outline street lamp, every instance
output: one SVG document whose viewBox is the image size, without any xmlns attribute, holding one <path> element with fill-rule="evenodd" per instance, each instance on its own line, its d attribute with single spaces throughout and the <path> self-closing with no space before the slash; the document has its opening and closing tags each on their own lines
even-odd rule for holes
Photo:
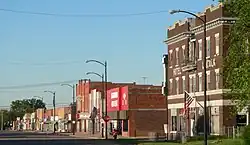
<svg viewBox="0 0 250 145">
<path fill-rule="evenodd" d="M 75 130 L 76 116 L 76 110 L 75 95 L 75 85 L 73 84 L 74 85 L 68 84 L 61 84 L 61 86 L 67 86 L 71 88 L 72 88 L 72 100 L 73 98 L 72 103 L 72 108 L 71 113 L 72 111 L 72 118 L 71 116 L 72 120 L 72 132 L 74 136 L 75 134 Z"/>
<path fill-rule="evenodd" d="M 104 75 L 102 74 L 101 76 L 99 73 L 93 72 L 87 72 L 86 75 L 92 75 L 90 74 L 95 75 L 101 78 L 103 86 L 102 97 L 101 96 L 102 104 L 102 118 L 104 115 L 104 94 L 105 88 L 104 79 Z M 102 129 L 102 137 L 104 137 L 103 132 L 103 126 Z"/>
<path fill-rule="evenodd" d="M 207 109 L 207 93 L 206 95 L 207 87 L 207 81 L 206 68 L 207 70 L 206 65 L 206 54 L 207 56 L 206 47 L 206 21 L 207 23 L 206 19 L 206 15 L 204 15 L 204 18 L 202 18 L 195 14 L 187 11 L 181 10 L 173 10 L 169 12 L 170 14 L 181 13 L 185 13 L 193 16 L 199 19 L 203 24 L 203 32 L 204 30 L 203 35 L 203 41 L 204 49 L 203 47 L 204 54 L 203 59 L 204 75 L 204 145 L 207 145 L 208 127 L 207 129 L 208 125 L 207 127 L 208 122 Z"/>
<path fill-rule="evenodd" d="M 105 86 L 105 90 L 104 88 L 105 92 L 106 103 L 105 108 L 105 118 L 108 116 L 107 111 L 107 88 L 108 90 L 107 85 L 107 61 L 104 62 L 104 63 L 97 60 L 87 60 L 86 63 L 91 63 L 91 62 L 100 64 L 100 65 L 104 66 L 104 74 Z M 108 139 L 108 132 L 107 129 L 108 131 L 107 125 L 107 121 L 105 121 L 105 139 Z"/>
<path fill-rule="evenodd" d="M 56 92 L 54 91 L 47 91 L 49 90 L 43 92 L 48 93 L 54 94 L 53 95 L 53 122 L 54 120 L 53 125 L 53 131 L 55 134 L 55 96 Z"/>
</svg>

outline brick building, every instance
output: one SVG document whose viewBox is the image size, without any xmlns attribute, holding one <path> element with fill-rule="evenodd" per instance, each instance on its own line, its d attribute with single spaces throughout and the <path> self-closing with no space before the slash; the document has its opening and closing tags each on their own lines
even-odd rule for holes
<svg viewBox="0 0 250 145">
<path fill-rule="evenodd" d="M 203 59 L 204 52 L 203 51 L 203 26 L 201 21 L 196 18 L 189 18 L 183 21 L 177 21 L 174 25 L 169 27 L 167 31 L 167 39 L 165 42 L 168 48 L 168 58 L 167 77 L 168 84 L 164 86 L 168 86 L 168 122 L 169 132 L 174 134 L 180 131 L 186 131 L 190 136 L 194 136 L 193 128 L 200 129 L 196 132 L 202 132 L 203 128 L 203 123 L 201 118 L 203 114 L 203 109 L 199 106 L 199 102 L 203 106 L 204 95 L 203 94 L 204 88 Z M 232 102 L 226 98 L 224 94 L 226 90 L 223 85 L 222 71 L 223 59 L 225 56 L 228 49 L 228 44 L 225 39 L 224 39 L 229 32 L 229 28 L 237 19 L 228 16 L 222 3 L 220 5 L 207 7 L 203 13 L 196 14 L 202 18 L 206 15 L 207 23 L 207 34 L 206 38 L 207 48 L 206 53 L 207 51 L 207 73 L 206 71 L 207 79 L 207 91 L 209 119 L 209 132 L 212 134 L 222 134 L 226 132 L 225 127 L 236 126 L 236 118 L 230 117 L 229 110 L 232 106 Z M 184 119 L 180 111 L 184 106 L 184 91 L 187 91 L 195 99 L 189 107 L 189 113 L 187 114 L 186 127 L 184 128 Z M 240 112 L 244 114 L 247 114 L 244 112 Z M 200 119 L 201 123 L 198 123 Z"/>
<path fill-rule="evenodd" d="M 101 82 L 96 81 L 92 81 L 88 79 L 83 79 L 85 80 L 79 80 L 78 85 L 77 83 L 76 92 L 77 100 L 76 102 L 78 115 L 77 122 L 77 131 L 80 132 L 87 132 L 91 130 L 90 128 L 91 128 L 90 114 L 92 110 L 90 107 L 93 106 L 89 103 L 91 103 L 91 94 L 92 90 L 103 91 L 103 83 Z M 127 85 L 133 85 L 136 83 L 117 83 L 109 82 L 108 81 L 107 86 L 108 89 L 122 86 Z M 100 100 L 99 102 L 101 102 Z"/>
<path fill-rule="evenodd" d="M 165 132 L 163 127 L 167 122 L 167 110 L 166 97 L 162 94 L 161 90 L 161 86 L 145 85 L 129 85 L 131 86 L 126 86 L 110 89 L 108 92 L 107 104 L 108 112 L 109 117 L 110 116 L 111 120 L 108 127 L 110 133 L 113 128 L 120 129 L 122 136 L 128 136 L 132 137 L 143 136 L 147 136 L 149 132 L 156 132 L 162 134 Z"/>
</svg>

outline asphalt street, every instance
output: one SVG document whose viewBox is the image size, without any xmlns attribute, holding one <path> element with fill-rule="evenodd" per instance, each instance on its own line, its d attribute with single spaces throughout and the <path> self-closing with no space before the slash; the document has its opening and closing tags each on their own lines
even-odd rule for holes
<svg viewBox="0 0 250 145">
<path fill-rule="evenodd" d="M 11 131 L 7 132 L 0 132 L 0 145 L 134 145 L 130 143 L 121 142 L 123 143 L 113 140 L 93 139 L 84 139 L 76 138 L 68 136 L 62 136 L 56 135 L 49 133 L 28 132 L 18 132 Z"/>
</svg>

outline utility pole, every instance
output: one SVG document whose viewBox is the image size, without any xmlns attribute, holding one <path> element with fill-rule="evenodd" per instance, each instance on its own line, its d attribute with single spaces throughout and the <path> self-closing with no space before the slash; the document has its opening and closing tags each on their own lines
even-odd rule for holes
<svg viewBox="0 0 250 145">
<path fill-rule="evenodd" d="M 74 85 L 68 84 L 61 84 L 61 86 L 67 86 L 71 88 L 72 88 L 72 104 L 71 108 L 72 116 L 71 114 L 72 124 L 72 131 L 73 135 L 75 135 L 76 125 L 76 112 L 77 114 L 76 108 L 75 93 L 75 85 L 73 84 Z"/>
<path fill-rule="evenodd" d="M 53 94 L 53 133 L 55 133 L 55 110 L 56 110 L 55 106 L 55 102 L 56 92 L 52 91 L 43 91 L 45 92 Z"/>
<path fill-rule="evenodd" d="M 144 84 L 146 84 L 146 81 L 148 77 L 144 77 L 146 76 L 142 77 Z"/>
<path fill-rule="evenodd" d="M 55 108 L 56 110 L 55 105 L 55 92 L 53 92 L 53 122 L 54 120 L 53 127 L 53 131 L 55 134 Z"/>
<path fill-rule="evenodd" d="M 93 62 L 97 63 L 103 66 L 104 66 L 104 73 L 105 87 L 105 114 L 104 118 L 107 118 L 108 117 L 107 106 L 107 94 L 108 86 L 107 88 L 108 81 L 107 66 L 108 68 L 107 63 L 107 61 L 104 62 L 104 63 L 97 60 L 93 60 L 94 59 L 90 60 L 87 60 L 86 63 Z M 105 139 L 108 139 L 108 125 L 106 120 L 105 123 Z"/>
<path fill-rule="evenodd" d="M 73 104 L 72 113 L 74 117 L 72 118 L 73 120 L 73 135 L 75 135 L 76 123 L 76 108 L 75 95 L 75 85 L 72 85 L 72 100 L 73 98 L 72 102 Z"/>
</svg>

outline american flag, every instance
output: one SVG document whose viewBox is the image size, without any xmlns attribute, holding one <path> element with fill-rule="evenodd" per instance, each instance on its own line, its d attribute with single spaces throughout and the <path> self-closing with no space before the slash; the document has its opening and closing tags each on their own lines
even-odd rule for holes
<svg viewBox="0 0 250 145">
<path fill-rule="evenodd" d="M 186 113 L 186 111 L 191 104 L 194 100 L 194 98 L 189 94 L 185 91 L 184 93 L 184 97 L 185 101 L 184 104 L 184 108 L 182 110 L 182 114 L 185 115 Z"/>
</svg>

